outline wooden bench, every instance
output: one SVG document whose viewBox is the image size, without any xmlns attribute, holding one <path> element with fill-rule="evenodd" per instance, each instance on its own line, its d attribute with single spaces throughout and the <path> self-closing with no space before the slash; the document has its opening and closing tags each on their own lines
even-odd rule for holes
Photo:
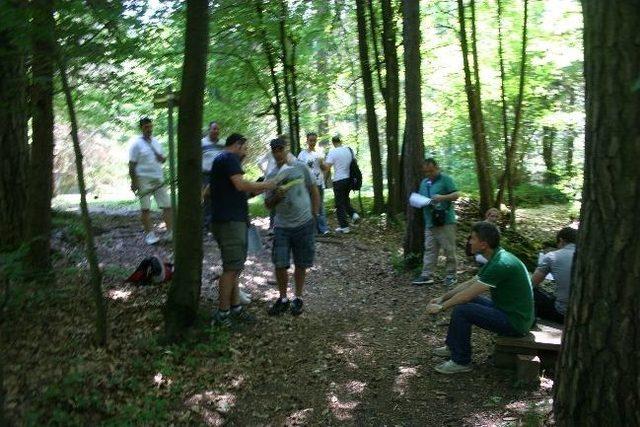
<svg viewBox="0 0 640 427">
<path fill-rule="evenodd" d="M 561 346 L 562 332 L 562 325 L 544 321 L 538 321 L 537 327 L 526 336 L 521 338 L 503 337 L 497 337 L 495 341 L 494 360 L 495 367 L 516 369 L 518 381 L 524 383 L 538 383 L 540 366 L 549 372 L 553 371 Z"/>
</svg>

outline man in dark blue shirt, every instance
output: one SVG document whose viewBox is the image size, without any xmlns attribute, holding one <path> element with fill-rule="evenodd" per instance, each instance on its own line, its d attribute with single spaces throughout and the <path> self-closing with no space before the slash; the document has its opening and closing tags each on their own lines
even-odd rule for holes
<svg viewBox="0 0 640 427">
<path fill-rule="evenodd" d="M 276 184 L 270 181 L 260 182 L 247 181 L 243 177 L 244 172 L 241 163 L 247 152 L 247 139 L 241 135 L 234 133 L 227 138 L 224 151 L 214 159 L 211 170 L 210 187 L 212 204 L 211 217 L 211 225 L 213 234 L 220 248 L 223 266 L 223 272 L 219 280 L 219 307 L 214 316 L 214 323 L 228 327 L 233 325 L 233 319 L 242 320 L 252 320 L 253 316 L 246 312 L 240 302 L 239 295 L 238 280 L 246 259 L 247 251 L 247 233 L 248 215 L 247 192 L 258 193 L 276 188 Z"/>
</svg>

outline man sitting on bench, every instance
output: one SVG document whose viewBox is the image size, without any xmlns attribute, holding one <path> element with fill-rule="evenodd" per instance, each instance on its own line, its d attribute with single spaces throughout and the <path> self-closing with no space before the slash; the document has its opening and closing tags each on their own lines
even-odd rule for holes
<svg viewBox="0 0 640 427">
<path fill-rule="evenodd" d="M 571 227 L 565 227 L 559 231 L 556 238 L 558 249 L 543 256 L 539 264 L 532 277 L 534 288 L 535 311 L 537 317 L 559 323 L 564 323 L 564 319 L 567 307 L 571 283 L 571 274 L 575 250 L 575 243 L 577 236 L 577 230 Z M 553 294 L 542 289 L 538 286 L 550 272 L 552 274 L 556 286 L 555 293 Z"/>
<path fill-rule="evenodd" d="M 434 354 L 451 359 L 434 368 L 443 375 L 471 371 L 471 329 L 472 325 L 506 336 L 520 337 L 526 335 L 530 329 L 534 320 L 533 293 L 530 278 L 525 266 L 518 258 L 500 247 L 500 233 L 496 225 L 486 222 L 477 222 L 472 228 L 470 241 L 473 253 L 481 253 L 488 261 L 480 270 L 477 276 L 465 282 L 438 298 L 433 299 L 427 307 L 427 313 L 436 314 L 448 309 L 453 308 L 446 340 L 446 346 L 435 349 Z M 479 295 L 490 290 L 491 300 Z"/>
</svg>

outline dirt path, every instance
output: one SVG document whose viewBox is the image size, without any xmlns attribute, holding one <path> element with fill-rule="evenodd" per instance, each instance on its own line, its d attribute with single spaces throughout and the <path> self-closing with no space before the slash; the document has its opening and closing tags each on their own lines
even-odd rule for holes
<svg viewBox="0 0 640 427">
<path fill-rule="evenodd" d="M 106 283 L 113 329 L 109 352 L 97 356 L 94 350 L 71 350 L 82 355 L 82 360 L 105 360 L 112 364 L 111 375 L 116 372 L 141 378 L 140 390 L 148 390 L 152 383 L 153 396 L 167 400 L 170 422 L 215 425 L 481 425 L 511 424 L 523 419 L 533 405 L 541 405 L 541 412 L 548 411 L 549 383 L 537 390 L 527 391 L 513 387 L 513 373 L 490 367 L 488 358 L 492 349 L 490 335 L 474 331 L 474 372 L 451 377 L 436 373 L 433 368 L 440 360 L 430 354 L 431 348 L 442 345 L 447 327 L 440 325 L 445 318 L 432 319 L 422 313 L 427 300 L 445 290 L 440 283 L 431 288 L 410 286 L 410 274 L 398 274 L 391 265 L 400 244 L 401 231 L 383 228 L 375 219 L 356 226 L 353 234 L 318 239 L 316 265 L 309 273 L 304 314 L 295 319 L 288 314 L 277 318 L 268 317 L 265 310 L 277 294 L 267 245 L 263 253 L 248 260 L 240 283 L 254 298 L 248 309 L 258 317 L 258 324 L 230 334 L 228 348 L 220 350 L 220 357 L 201 356 L 201 346 L 176 356 L 175 350 L 154 348 L 150 341 L 162 328 L 161 312 L 167 287 L 134 288 L 109 278 Z M 123 277 L 147 254 L 170 255 L 168 246 L 145 247 L 135 216 L 111 216 L 101 219 L 98 240 L 100 258 L 111 277 Z M 203 272 L 203 303 L 209 312 L 213 309 L 217 292 L 211 279 L 219 269 L 219 253 L 212 239 L 206 236 Z M 11 371 L 9 377 L 22 392 L 36 386 L 22 371 Z M 459 272 L 462 279 L 473 274 L 473 268 L 462 261 Z M 33 401 L 23 400 L 9 394 L 16 408 L 33 405 Z M 62 379 L 78 369 L 68 365 L 58 373 Z M 69 349 L 60 349 L 59 359 L 69 360 Z M 74 334 L 86 337 L 91 324 L 81 333 L 75 323 Z M 122 396 L 113 405 L 124 405 L 130 397 Z M 152 405 L 136 396 L 134 405 Z M 61 380 L 50 374 L 46 381 Z M 80 315 L 90 317 L 90 307 Z M 264 229 L 264 220 L 256 223 Z M 103 393 L 115 393 L 108 387 Z M 80 419 L 89 422 L 83 414 Z"/>
</svg>

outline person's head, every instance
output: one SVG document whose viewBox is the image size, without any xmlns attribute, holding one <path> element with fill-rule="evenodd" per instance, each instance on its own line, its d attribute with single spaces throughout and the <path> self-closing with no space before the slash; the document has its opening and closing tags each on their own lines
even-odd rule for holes
<svg viewBox="0 0 640 427">
<path fill-rule="evenodd" d="M 494 250 L 500 245 L 500 232 L 496 225 L 485 221 L 475 223 L 472 227 L 470 240 L 471 246 L 472 253 L 484 253 L 488 250 Z"/>
<path fill-rule="evenodd" d="M 422 170 L 425 176 L 426 176 L 430 179 L 436 178 L 440 172 L 439 166 L 437 162 L 434 158 L 428 158 L 423 161 Z"/>
<path fill-rule="evenodd" d="M 233 152 L 239 156 L 241 160 L 246 157 L 247 151 L 247 141 L 245 137 L 238 133 L 232 133 L 226 140 L 225 144 L 225 148 L 229 151 Z"/>
<path fill-rule="evenodd" d="M 217 141 L 219 138 L 219 126 L 217 122 L 212 120 L 209 124 L 209 139 L 212 141 Z"/>
<path fill-rule="evenodd" d="M 144 137 L 146 138 L 150 138 L 152 134 L 153 130 L 153 124 L 152 120 L 148 117 L 144 117 L 140 118 L 139 122 L 139 126 L 141 130 Z"/>
<path fill-rule="evenodd" d="M 332 143 L 335 147 L 339 146 L 342 144 L 341 137 L 338 135 L 334 135 L 331 139 Z"/>
<path fill-rule="evenodd" d="M 496 208 L 489 208 L 485 213 L 485 221 L 490 223 L 497 224 L 499 220 L 501 215 L 500 211 Z"/>
<path fill-rule="evenodd" d="M 577 239 L 577 229 L 570 227 L 564 227 L 557 233 L 556 238 L 556 242 L 559 248 L 561 248 L 571 243 L 575 244 Z"/>
<path fill-rule="evenodd" d="M 314 150 L 317 143 L 317 134 L 314 132 L 310 132 L 306 134 L 308 148 L 313 151 Z"/>
<path fill-rule="evenodd" d="M 272 154 L 279 167 L 286 162 L 289 151 L 288 145 L 286 141 L 280 138 L 276 138 L 270 141 L 270 146 Z"/>
</svg>

